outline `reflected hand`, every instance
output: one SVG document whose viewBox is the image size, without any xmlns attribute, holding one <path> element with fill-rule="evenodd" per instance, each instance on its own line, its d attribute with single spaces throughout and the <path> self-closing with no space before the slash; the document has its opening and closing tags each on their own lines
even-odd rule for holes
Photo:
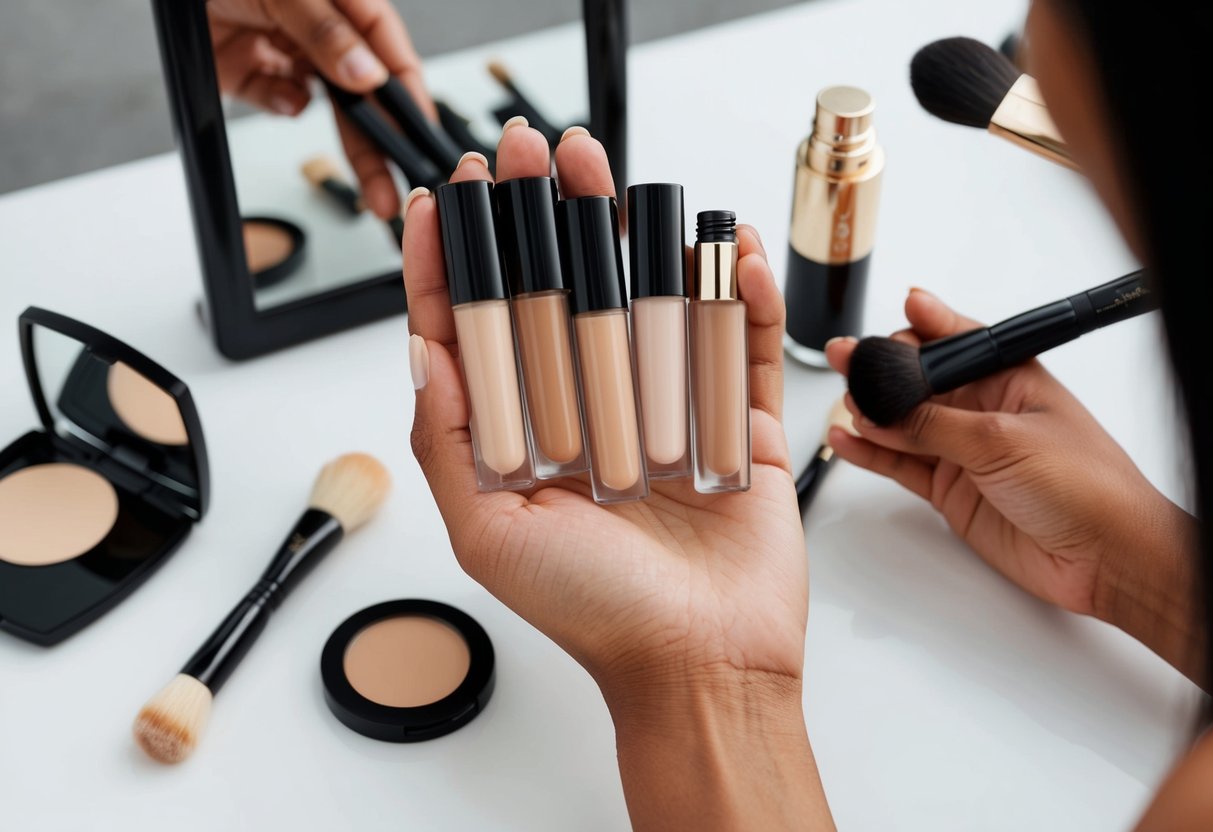
<svg viewBox="0 0 1213 832">
<path fill-rule="evenodd" d="M 297 116 L 310 102 L 309 79 L 318 72 L 341 87 L 364 94 L 383 84 L 389 74 L 397 76 L 431 119 L 437 116 L 423 81 L 421 63 L 399 14 L 388 0 L 208 0 L 207 9 L 220 91 L 280 115 Z M 386 163 L 380 153 L 339 111 L 334 111 L 347 158 L 359 181 L 365 203 L 377 215 L 386 219 L 399 213 L 400 201 Z"/>
<path fill-rule="evenodd" d="M 1029 593 L 1069 610 L 1115 622 L 1149 644 L 1151 635 L 1125 619 L 1125 610 L 1146 600 L 1131 597 L 1154 576 L 1182 567 L 1194 521 L 1150 484 L 1127 455 L 1073 395 L 1035 359 L 919 405 L 901 424 L 882 429 L 862 417 L 849 394 L 847 398 L 859 436 L 834 428 L 829 438 L 839 457 L 893 479 L 932 504 L 961 537 L 990 565 Z M 937 339 L 981 326 L 956 313 L 928 292 L 913 290 L 904 307 L 911 328 L 893 337 L 912 343 Z M 826 347 L 831 366 L 846 376 L 856 340 L 843 338 Z M 1186 606 L 1187 586 L 1182 586 L 1162 605 Z M 1149 615 L 1182 618 L 1184 611 L 1153 609 Z M 1183 664 L 1161 644 L 1150 644 L 1165 657 Z"/>
</svg>

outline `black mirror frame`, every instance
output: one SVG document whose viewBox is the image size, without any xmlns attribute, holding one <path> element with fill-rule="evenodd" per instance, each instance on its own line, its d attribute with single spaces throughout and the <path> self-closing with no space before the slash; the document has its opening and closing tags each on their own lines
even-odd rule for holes
<svg viewBox="0 0 1213 832">
<path fill-rule="evenodd" d="M 151 0 L 174 131 L 182 159 L 205 292 L 205 320 L 219 353 L 232 360 L 245 359 L 407 311 L 401 271 L 368 278 L 265 310 L 257 310 L 245 260 L 240 215 L 206 15 L 206 0 Z M 617 193 L 622 194 L 626 180 L 626 0 L 582 0 L 585 21 L 592 132 L 602 140 L 613 165 Z"/>
</svg>

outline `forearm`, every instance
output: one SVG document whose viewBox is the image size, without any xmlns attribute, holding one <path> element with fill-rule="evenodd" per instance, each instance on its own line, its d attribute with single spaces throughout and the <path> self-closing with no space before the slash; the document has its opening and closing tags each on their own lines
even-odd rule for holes
<svg viewBox="0 0 1213 832">
<path fill-rule="evenodd" d="M 1145 508 L 1134 525 L 1135 533 L 1121 553 L 1114 557 L 1102 571 L 1096 603 L 1097 616 L 1132 635 L 1193 681 L 1208 690 L 1210 679 L 1203 665 L 1207 636 L 1201 611 L 1197 609 L 1197 588 L 1199 580 L 1199 526 L 1195 519 L 1160 495 L 1157 506 Z"/>
<path fill-rule="evenodd" d="M 690 829 L 834 830 L 834 826 L 805 729 L 799 681 L 787 677 L 731 671 L 732 678 L 704 684 L 694 681 L 657 693 L 605 692 L 615 723 L 620 772 L 633 828 L 640 830 Z"/>
</svg>

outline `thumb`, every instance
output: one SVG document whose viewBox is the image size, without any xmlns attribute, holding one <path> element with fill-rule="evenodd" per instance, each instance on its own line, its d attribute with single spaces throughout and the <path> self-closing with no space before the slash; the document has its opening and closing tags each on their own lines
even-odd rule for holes
<svg viewBox="0 0 1213 832">
<path fill-rule="evenodd" d="M 414 334 L 409 337 L 409 365 L 416 393 L 414 420 L 411 436 L 412 450 L 429 484 L 438 506 L 450 529 L 456 529 L 457 512 L 466 511 L 471 499 L 478 493 L 470 434 L 468 427 L 468 408 L 459 369 L 455 360 L 445 347 L 436 341 L 427 341 L 420 335 Z"/>
<path fill-rule="evenodd" d="M 288 4 L 277 2 L 271 3 L 271 8 L 276 8 L 275 22 L 295 42 L 321 74 L 338 85 L 352 92 L 365 93 L 383 84 L 388 79 L 388 69 L 370 48 L 346 15 L 329 0 L 297 0 Z"/>
<path fill-rule="evenodd" d="M 926 402 L 918 406 L 900 423 L 887 427 L 879 427 L 862 415 L 848 393 L 847 405 L 855 416 L 855 427 L 863 438 L 877 445 L 903 453 L 937 458 L 951 462 L 975 474 L 987 474 L 1007 467 L 1029 455 L 1034 435 L 1024 424 L 1025 415 L 996 412 L 973 411 L 932 402 Z"/>
</svg>

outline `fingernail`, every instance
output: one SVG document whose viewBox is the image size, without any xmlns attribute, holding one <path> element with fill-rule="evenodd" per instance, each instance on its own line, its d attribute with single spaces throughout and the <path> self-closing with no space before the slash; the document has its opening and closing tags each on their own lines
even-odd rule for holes
<svg viewBox="0 0 1213 832">
<path fill-rule="evenodd" d="M 415 390 L 421 390 L 427 385 L 429 374 L 429 364 L 428 347 L 425 341 L 420 335 L 412 334 L 409 339 L 409 363 L 412 380 Z"/>
<path fill-rule="evenodd" d="M 294 103 L 285 97 L 275 96 L 270 99 L 271 109 L 276 113 L 283 115 L 290 116 L 295 114 L 296 110 Z"/>
<path fill-rule="evenodd" d="M 409 192 L 405 198 L 404 204 L 401 213 L 402 216 L 407 215 L 410 206 L 415 199 L 420 197 L 429 196 L 430 192 L 428 188 L 424 187 L 416 187 Z"/>
<path fill-rule="evenodd" d="M 910 294 L 919 293 L 926 295 L 930 297 L 934 297 L 933 294 L 926 290 L 916 286 L 912 286 L 908 289 Z"/>
<path fill-rule="evenodd" d="M 563 133 L 560 139 L 561 143 L 570 138 L 576 136 L 589 136 L 590 134 L 586 128 L 578 125 L 574 125 L 566 129 Z"/>
<path fill-rule="evenodd" d="M 484 154 L 474 151 L 468 151 L 462 156 L 456 166 L 456 171 L 469 161 L 477 161 L 486 168 L 488 168 L 488 160 Z"/>
<path fill-rule="evenodd" d="M 513 127 L 524 127 L 529 126 L 529 120 L 524 116 L 520 115 L 516 115 L 507 120 L 503 125 L 502 130 L 502 135 Z"/>
<path fill-rule="evenodd" d="M 338 61 L 337 68 L 340 79 L 349 84 L 361 85 L 373 82 L 379 84 L 386 81 L 388 74 L 386 69 L 376 56 L 364 44 L 356 44 L 348 50 Z"/>
<path fill-rule="evenodd" d="M 839 336 L 828 339 L 824 346 L 827 351 L 833 344 L 840 343 L 854 342 L 857 343 L 858 339 L 853 336 Z"/>
</svg>

